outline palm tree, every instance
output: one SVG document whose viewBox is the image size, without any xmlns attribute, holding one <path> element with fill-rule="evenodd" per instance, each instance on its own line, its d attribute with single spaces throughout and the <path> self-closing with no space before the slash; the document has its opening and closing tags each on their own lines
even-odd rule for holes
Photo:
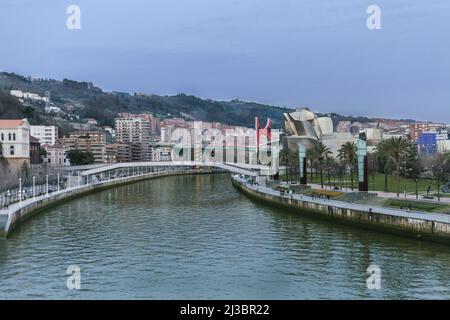
<svg viewBox="0 0 450 320">
<path fill-rule="evenodd" d="M 354 171 L 357 161 L 357 146 L 355 142 L 352 142 L 348 141 L 341 146 L 338 151 L 338 158 L 346 164 L 350 169 L 351 188 L 353 191 L 354 187 L 354 183 L 353 185 L 354 177 Z"/>
<path fill-rule="evenodd" d="M 324 184 L 323 179 L 323 164 L 326 158 L 328 158 L 331 154 L 332 153 L 328 147 L 324 145 L 321 141 L 318 141 L 314 146 L 312 150 L 313 154 L 318 161 L 319 165 L 320 175 L 321 188 L 323 189 Z"/>
<path fill-rule="evenodd" d="M 386 140 L 383 152 L 385 152 L 387 157 L 392 161 L 395 167 L 396 180 L 397 188 L 397 197 L 399 197 L 400 191 L 400 174 L 402 161 L 404 160 L 407 151 L 410 144 L 408 140 L 402 137 L 393 137 Z"/>
<path fill-rule="evenodd" d="M 410 179 L 411 177 L 414 181 L 415 185 L 415 189 L 416 199 L 418 199 L 418 186 L 419 180 L 424 172 L 425 170 L 423 159 L 420 158 L 418 152 L 417 148 L 412 144 L 410 144 L 407 151 L 406 167 L 405 168 L 409 173 Z"/>
<path fill-rule="evenodd" d="M 384 175 L 384 191 L 387 192 L 388 190 L 388 175 L 389 169 L 391 166 L 391 160 L 389 156 L 388 144 L 388 140 L 382 140 L 376 147 L 376 155 L 378 159 L 382 163 L 384 163 L 383 169 Z"/>
<path fill-rule="evenodd" d="M 338 164 L 335 158 L 331 157 L 326 157 L 325 161 L 325 165 L 327 172 L 327 177 L 328 185 L 331 185 L 331 174 L 333 171 L 335 177 L 336 175 L 336 168 L 338 165 Z"/>
<path fill-rule="evenodd" d="M 279 155 L 280 159 L 280 164 L 284 165 L 286 168 L 286 178 L 289 182 L 290 178 L 290 172 L 298 163 L 298 153 L 295 152 L 287 148 L 285 148 L 281 150 Z M 295 172 L 297 170 L 293 170 L 295 174 Z"/>
</svg>

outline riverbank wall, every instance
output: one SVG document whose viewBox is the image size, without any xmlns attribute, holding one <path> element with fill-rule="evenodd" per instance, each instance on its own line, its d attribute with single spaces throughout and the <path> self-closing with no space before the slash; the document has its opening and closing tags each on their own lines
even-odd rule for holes
<svg viewBox="0 0 450 320">
<path fill-rule="evenodd" d="M 98 182 L 93 184 L 69 188 L 51 193 L 47 195 L 37 196 L 12 205 L 7 210 L 0 210 L 0 239 L 5 238 L 19 225 L 32 216 L 44 210 L 67 201 L 95 192 L 119 186 L 133 183 L 145 180 L 163 177 L 179 175 L 206 174 L 217 172 L 209 169 L 191 169 L 187 170 L 164 171 L 126 177 L 110 180 Z"/>
<path fill-rule="evenodd" d="M 446 244 L 450 244 L 450 215 L 420 212 L 416 212 L 364 205 L 326 199 L 314 198 L 297 194 L 290 195 L 281 193 L 267 187 L 252 184 L 238 176 L 232 176 L 232 183 L 236 188 L 249 197 L 263 203 L 318 218 L 326 219 L 363 228 L 386 232 L 393 234 L 407 236 L 417 239 L 427 240 Z"/>
</svg>

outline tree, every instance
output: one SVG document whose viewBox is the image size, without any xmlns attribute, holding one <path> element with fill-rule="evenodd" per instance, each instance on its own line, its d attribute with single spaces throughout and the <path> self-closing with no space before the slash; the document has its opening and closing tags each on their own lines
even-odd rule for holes
<svg viewBox="0 0 450 320">
<path fill-rule="evenodd" d="M 92 152 L 79 150 L 77 149 L 72 149 L 67 152 L 67 156 L 72 166 L 73 165 L 86 165 L 91 164 L 95 162 L 94 156 L 93 156 Z"/>
<path fill-rule="evenodd" d="M 337 174 L 337 170 L 338 164 L 335 158 L 328 156 L 330 157 L 326 157 L 324 164 L 325 167 L 327 172 L 327 177 L 328 185 L 331 185 L 331 173 L 332 175 L 332 172 L 335 177 Z"/>
<path fill-rule="evenodd" d="M 323 177 L 323 166 L 324 162 L 332 153 L 329 148 L 324 145 L 320 140 L 319 142 L 318 142 L 314 145 L 312 153 L 314 156 L 318 161 L 320 173 L 320 178 L 321 186 L 322 190 L 324 186 Z"/>
<path fill-rule="evenodd" d="M 48 154 L 46 149 L 40 149 L 39 152 L 39 156 L 41 164 L 43 160 L 43 159 L 47 157 L 47 153 Z"/>
<path fill-rule="evenodd" d="M 389 154 L 388 144 L 388 140 L 382 140 L 376 147 L 376 158 L 380 161 L 378 162 L 382 165 L 384 176 L 384 191 L 387 192 L 388 190 L 388 174 L 392 165 L 392 163 Z"/>
<path fill-rule="evenodd" d="M 351 188 L 353 191 L 354 187 L 354 170 L 356 166 L 357 160 L 357 146 L 355 142 L 350 142 L 350 141 L 345 143 L 339 148 L 338 153 L 338 158 L 348 166 L 350 170 Z"/>
<path fill-rule="evenodd" d="M 445 154 L 441 153 L 438 153 L 433 157 L 432 162 L 432 168 L 431 166 L 433 176 L 437 181 L 437 187 L 438 191 L 437 195 L 438 197 L 438 201 L 440 201 L 440 191 L 441 183 L 446 183 L 447 181 L 450 177 L 450 155 L 449 153 Z"/>
<path fill-rule="evenodd" d="M 402 137 L 393 137 L 386 140 L 383 152 L 385 153 L 388 158 L 392 161 L 395 168 L 396 181 L 397 189 L 397 197 L 399 197 L 400 191 L 400 175 L 402 160 L 404 162 L 407 151 L 410 146 L 410 142 L 406 139 Z"/>
<path fill-rule="evenodd" d="M 291 170 L 298 165 L 298 153 L 295 152 L 287 148 L 283 148 L 280 152 L 280 164 L 285 166 L 286 168 L 286 177 L 289 182 L 289 175 Z"/>
<path fill-rule="evenodd" d="M 25 183 L 27 180 L 29 176 L 29 168 L 28 164 L 24 161 L 21 166 L 20 169 L 20 178 L 21 178 L 23 183 Z"/>
<path fill-rule="evenodd" d="M 406 155 L 406 164 L 405 169 L 408 174 L 407 175 L 414 180 L 415 185 L 415 189 L 416 199 L 418 199 L 418 183 L 423 174 L 425 170 L 422 159 L 419 158 L 419 155 L 416 147 L 412 144 L 410 144 L 407 150 Z"/>
</svg>

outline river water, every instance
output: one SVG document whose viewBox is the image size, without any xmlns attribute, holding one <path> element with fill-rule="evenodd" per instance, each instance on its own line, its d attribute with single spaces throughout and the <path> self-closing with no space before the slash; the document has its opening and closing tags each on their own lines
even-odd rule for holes
<svg viewBox="0 0 450 320">
<path fill-rule="evenodd" d="M 61 205 L 40 213 L 15 230 L 7 240 L 0 240 L 0 299 L 29 299 L 56 298 L 71 299 L 356 299 L 450 298 L 450 247 L 346 226 L 331 222 L 310 218 L 285 210 L 271 208 L 250 200 L 233 187 L 227 174 L 168 177 L 138 183 L 96 193 Z M 368 290 L 366 282 L 368 265 L 377 265 L 381 271 L 380 290 Z M 67 289 L 67 267 L 77 265 L 81 271 L 81 290 Z"/>
</svg>

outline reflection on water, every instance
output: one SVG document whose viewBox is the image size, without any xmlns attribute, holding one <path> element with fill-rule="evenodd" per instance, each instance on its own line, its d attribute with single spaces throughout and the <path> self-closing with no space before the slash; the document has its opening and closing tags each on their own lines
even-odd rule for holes
<svg viewBox="0 0 450 320">
<path fill-rule="evenodd" d="M 450 298 L 450 248 L 442 245 L 414 240 L 335 224 L 264 206 L 250 200 L 233 188 L 227 174 L 171 177 L 147 181 L 100 192 L 56 207 L 36 216 L 14 232 L 7 241 L 0 241 L 0 298 L 81 298 L 220 299 L 234 298 L 238 299 L 379 298 Z M 377 264 L 382 270 L 381 290 L 368 290 L 366 286 L 366 269 L 371 264 Z M 81 291 L 71 291 L 66 288 L 66 270 L 69 265 L 78 265 L 81 269 Z"/>
</svg>

